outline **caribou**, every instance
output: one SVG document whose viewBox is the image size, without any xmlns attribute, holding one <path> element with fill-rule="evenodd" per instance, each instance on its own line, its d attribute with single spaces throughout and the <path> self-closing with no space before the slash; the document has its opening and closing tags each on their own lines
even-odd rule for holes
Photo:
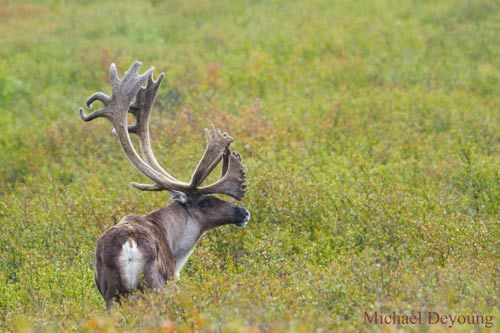
<svg viewBox="0 0 500 333">
<path fill-rule="evenodd" d="M 85 113 L 83 108 L 79 109 L 81 119 L 87 122 L 100 117 L 108 119 L 113 125 L 113 133 L 130 163 L 141 173 L 152 181 L 152 185 L 132 182 L 132 186 L 143 191 L 168 191 L 172 200 L 170 204 L 144 215 L 128 215 L 105 231 L 98 239 L 93 262 L 96 285 L 103 298 L 108 309 L 116 302 L 136 289 L 158 289 L 171 279 L 178 280 L 180 272 L 201 236 L 208 230 L 224 225 L 231 224 L 241 227 L 245 226 L 250 218 L 250 213 L 247 209 L 216 197 L 211 194 L 224 194 L 239 201 L 243 199 L 246 190 L 245 181 L 245 174 L 240 155 L 228 147 L 233 141 L 232 137 L 214 127 L 205 130 L 207 144 L 204 152 L 195 169 L 189 182 L 181 182 L 160 166 L 153 153 L 150 138 L 149 120 L 158 89 L 164 77 L 163 72 L 154 80 L 152 67 L 142 74 L 138 72 L 141 63 L 136 60 L 120 80 L 115 64 L 111 64 L 110 71 L 111 96 L 101 92 L 94 93 L 85 101 L 88 109 L 96 101 L 101 102 L 104 107 L 89 114 Z M 222 160 L 222 176 L 212 184 L 203 187 L 202 183 Z M 138 138 L 141 154 L 139 155 L 131 141 L 130 134 L 135 134 Z M 127 120 L 130 113 L 136 122 L 130 125 Z"/>
</svg>

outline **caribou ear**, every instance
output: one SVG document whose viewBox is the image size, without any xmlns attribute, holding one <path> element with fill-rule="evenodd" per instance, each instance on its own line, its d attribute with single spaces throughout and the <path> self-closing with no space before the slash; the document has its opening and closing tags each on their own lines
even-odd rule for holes
<svg viewBox="0 0 500 333">
<path fill-rule="evenodd" d="M 174 200 L 180 203 L 184 204 L 189 202 L 190 201 L 188 195 L 183 192 L 175 190 L 169 190 L 170 197 Z"/>
</svg>

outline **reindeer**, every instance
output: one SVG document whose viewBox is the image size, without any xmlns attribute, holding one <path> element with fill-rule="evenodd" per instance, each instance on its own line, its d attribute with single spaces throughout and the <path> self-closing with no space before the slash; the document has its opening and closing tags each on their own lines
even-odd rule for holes
<svg viewBox="0 0 500 333">
<path fill-rule="evenodd" d="M 110 69 L 111 96 L 98 92 L 90 96 L 86 102 L 88 108 L 96 101 L 102 102 L 105 107 L 88 115 L 80 108 L 80 118 L 87 122 L 100 117 L 108 118 L 114 126 L 113 131 L 130 163 L 145 176 L 152 180 L 153 184 L 132 183 L 133 187 L 145 191 L 168 191 L 173 201 L 168 205 L 142 216 L 136 215 L 128 215 L 115 225 L 106 230 L 98 240 L 94 257 L 95 282 L 109 310 L 114 301 L 120 303 L 120 299 L 134 290 L 143 288 L 156 289 L 162 287 L 172 276 L 178 281 L 180 272 L 203 233 L 215 227 L 231 224 L 241 227 L 245 226 L 251 217 L 249 211 L 232 203 L 215 197 L 209 194 L 225 194 L 237 200 L 242 200 L 246 191 L 244 170 L 239 154 L 229 149 L 229 145 L 233 140 L 228 134 L 213 127 L 205 130 L 207 145 L 204 153 L 198 163 L 189 183 L 179 181 L 161 167 L 153 153 L 150 141 L 149 120 L 157 91 L 164 76 L 162 72 L 155 81 L 152 67 L 140 76 L 138 70 L 142 63 L 135 61 L 120 80 L 115 64 L 111 64 Z M 201 186 L 203 182 L 222 159 L 222 177 L 211 185 Z M 138 136 L 142 158 L 136 151 L 131 141 L 130 132 Z M 135 124 L 129 126 L 127 119 L 129 112 L 135 117 Z"/>
</svg>

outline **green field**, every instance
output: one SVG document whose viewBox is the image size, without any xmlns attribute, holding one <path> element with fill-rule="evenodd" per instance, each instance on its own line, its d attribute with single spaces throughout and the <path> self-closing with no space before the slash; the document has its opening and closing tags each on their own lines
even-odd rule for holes
<svg viewBox="0 0 500 333">
<path fill-rule="evenodd" d="M 6 0 L 0 7 L 0 331 L 83 331 L 275 332 L 390 331 L 390 327 L 363 324 L 363 312 L 435 311 L 444 314 L 481 314 L 494 316 L 494 328 L 475 327 L 490 332 L 499 330 L 500 214 L 500 4 L 496 1 L 223 1 L 79 2 L 37 1 L 26 3 Z M 129 213 L 144 214 L 169 202 L 168 193 L 139 192 L 130 186 L 130 181 L 147 181 L 127 163 L 105 120 L 83 123 L 76 112 L 90 94 L 99 90 L 109 93 L 108 66 L 115 61 L 121 75 L 136 58 L 166 74 L 151 121 L 154 150 L 161 163 L 179 178 L 187 181 L 204 148 L 203 128 L 214 124 L 235 137 L 234 149 L 241 153 L 247 172 L 248 193 L 243 203 L 254 216 L 246 228 L 224 227 L 205 234 L 177 282 L 156 293 L 133 298 L 107 315 L 93 278 L 92 258 L 96 240 L 103 231 Z M 405 331 L 446 331 L 445 325 L 401 327 Z M 452 330 L 469 333 L 474 326 L 454 324 Z"/>
</svg>

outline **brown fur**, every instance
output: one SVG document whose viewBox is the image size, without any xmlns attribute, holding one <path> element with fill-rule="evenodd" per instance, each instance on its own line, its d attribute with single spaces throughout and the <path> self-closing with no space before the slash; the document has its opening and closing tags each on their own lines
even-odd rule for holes
<svg viewBox="0 0 500 333">
<path fill-rule="evenodd" d="M 120 300 L 120 295 L 128 294 L 121 284 L 120 273 L 117 260 L 123 244 L 131 237 L 136 243 L 144 257 L 146 268 L 154 266 L 154 270 L 150 270 L 145 269 L 144 276 L 147 287 L 152 289 L 159 287 L 164 284 L 166 280 L 173 276 L 175 263 L 171 250 L 167 245 L 165 237 L 166 233 L 163 226 L 153 220 L 149 220 L 144 217 L 133 215 L 129 215 L 124 218 L 116 225 L 108 229 L 98 240 L 94 259 L 96 283 L 99 290 L 105 299 L 108 307 L 109 307 L 113 298 L 118 301 Z"/>
</svg>

